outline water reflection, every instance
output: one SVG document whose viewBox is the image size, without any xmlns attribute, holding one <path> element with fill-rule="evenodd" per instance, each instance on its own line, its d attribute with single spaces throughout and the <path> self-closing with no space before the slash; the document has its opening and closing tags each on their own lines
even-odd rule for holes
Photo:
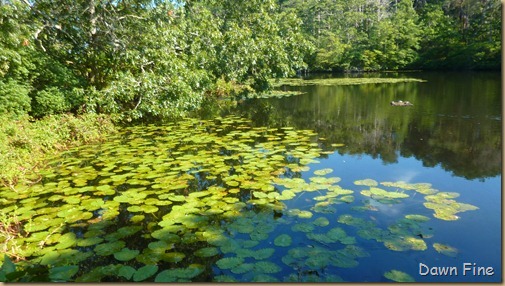
<svg viewBox="0 0 505 286">
<path fill-rule="evenodd" d="M 401 77 L 413 77 L 428 80 L 424 83 L 374 84 L 351 86 L 323 86 L 283 87 L 284 90 L 294 90 L 306 92 L 306 94 L 287 98 L 251 100 L 246 101 L 238 107 L 241 114 L 250 118 L 259 126 L 293 126 L 299 129 L 312 129 L 331 143 L 345 143 L 345 147 L 339 148 L 339 154 L 367 154 L 380 159 L 385 163 L 396 163 L 399 157 L 413 157 L 423 162 L 423 166 L 432 167 L 438 165 L 457 176 L 469 179 L 483 179 L 496 176 L 501 173 L 501 90 L 500 73 L 411 73 L 394 75 Z M 407 100 L 415 104 L 411 107 L 396 107 L 389 105 L 392 100 Z M 393 76 L 390 74 L 374 76 Z"/>
</svg>

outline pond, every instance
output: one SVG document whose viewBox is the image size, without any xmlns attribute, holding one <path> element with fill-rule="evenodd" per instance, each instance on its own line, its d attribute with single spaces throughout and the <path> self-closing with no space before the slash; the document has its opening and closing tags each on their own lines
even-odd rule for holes
<svg viewBox="0 0 505 286">
<path fill-rule="evenodd" d="M 426 82 L 340 86 L 284 86 L 280 89 L 304 92 L 291 97 L 245 100 L 231 113 L 200 120 L 192 119 L 160 126 L 149 125 L 126 128 L 105 143 L 78 147 L 50 160 L 51 169 L 43 172 L 41 182 L 26 189 L 0 190 L 3 213 L 16 214 L 23 223 L 23 236 L 3 243 L 17 250 L 30 261 L 50 268 L 50 277 L 65 281 L 137 281 L 182 282 L 186 281 L 379 282 L 404 281 L 431 282 L 501 282 L 501 81 L 499 73 L 475 73 L 390 73 L 365 75 L 369 77 L 419 78 Z M 390 101 L 409 100 L 414 106 L 391 106 Z"/>
</svg>

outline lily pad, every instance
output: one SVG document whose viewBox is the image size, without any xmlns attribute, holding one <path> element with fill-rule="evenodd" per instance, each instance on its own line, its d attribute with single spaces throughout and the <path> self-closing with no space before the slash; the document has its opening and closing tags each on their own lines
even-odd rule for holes
<svg viewBox="0 0 505 286">
<path fill-rule="evenodd" d="M 354 181 L 355 186 L 356 185 L 361 185 L 373 187 L 378 186 L 378 182 L 372 179 L 362 179 L 364 180 L 360 180 Z"/>
<path fill-rule="evenodd" d="M 136 271 L 136 269 L 130 266 L 126 265 L 125 265 L 121 267 L 118 272 L 118 276 L 126 278 L 128 280 L 130 280 L 132 278 Z"/>
<path fill-rule="evenodd" d="M 255 265 L 256 264 L 250 263 L 244 263 L 237 266 L 232 269 L 231 268 L 231 272 L 235 274 L 243 274 L 252 271 Z"/>
<path fill-rule="evenodd" d="M 197 276 L 204 271 L 204 267 L 199 264 L 192 264 L 185 268 L 177 268 L 165 270 L 159 273 L 155 278 L 155 282 L 182 282 L 182 279 L 191 279 Z"/>
<path fill-rule="evenodd" d="M 408 274 L 404 272 L 397 270 L 393 270 L 386 272 L 384 275 L 386 278 L 396 282 L 415 282 L 414 278 L 413 278 Z"/>
<path fill-rule="evenodd" d="M 294 225 L 291 228 L 292 231 L 296 231 L 303 232 L 307 233 L 312 231 L 314 230 L 314 226 L 313 224 L 305 223 L 298 223 Z"/>
<path fill-rule="evenodd" d="M 114 253 L 114 256 L 117 260 L 122 261 L 128 261 L 136 257 L 136 256 L 141 252 L 137 250 L 133 250 L 126 248 L 124 248 L 119 252 Z"/>
<path fill-rule="evenodd" d="M 217 248 L 215 247 L 204 247 L 206 248 L 202 248 L 196 251 L 195 252 L 194 254 L 199 257 L 211 257 L 217 255 L 219 252 Z"/>
<path fill-rule="evenodd" d="M 272 262 L 266 261 L 261 261 L 255 263 L 253 268 L 255 273 L 266 273 L 270 274 L 280 272 L 281 270 L 281 268 L 276 264 Z"/>
<path fill-rule="evenodd" d="M 145 265 L 137 270 L 134 274 L 133 277 L 133 281 L 137 282 L 142 281 L 143 281 L 148 278 L 155 274 L 158 270 L 158 266 L 156 265 Z"/>
<path fill-rule="evenodd" d="M 224 257 L 226 258 L 222 258 L 217 261 L 216 260 L 216 265 L 221 269 L 229 269 L 234 268 L 238 266 L 244 262 L 244 260 L 243 258 L 235 257 Z"/>
<path fill-rule="evenodd" d="M 286 234 L 281 234 L 283 235 L 280 235 L 274 239 L 274 245 L 284 247 L 290 246 L 292 241 L 292 240 L 290 236 Z"/>
<path fill-rule="evenodd" d="M 313 221 L 313 223 L 314 225 L 322 227 L 329 225 L 329 220 L 327 218 L 323 217 L 320 217 Z"/>
<path fill-rule="evenodd" d="M 319 176 L 323 176 L 332 172 L 333 172 L 333 169 L 329 168 L 327 168 L 323 169 L 314 171 L 314 174 Z"/>
<path fill-rule="evenodd" d="M 438 243 L 434 243 L 433 246 L 437 252 L 438 252 L 447 256 L 454 257 L 456 257 L 458 254 L 458 250 L 455 248 L 451 246 L 444 244 Z"/>
<path fill-rule="evenodd" d="M 97 245 L 94 249 L 95 253 L 101 256 L 107 256 L 120 251 L 125 245 L 125 241 L 113 241 L 115 242 L 104 243 Z"/>
</svg>

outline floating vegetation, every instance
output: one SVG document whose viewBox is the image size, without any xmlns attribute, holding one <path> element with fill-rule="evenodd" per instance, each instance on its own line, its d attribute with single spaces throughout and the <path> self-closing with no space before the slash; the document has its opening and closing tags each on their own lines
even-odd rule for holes
<svg viewBox="0 0 505 286">
<path fill-rule="evenodd" d="M 365 179 L 363 180 L 358 180 L 353 183 L 356 185 L 361 185 L 373 187 L 378 186 L 378 182 L 372 179 Z"/>
<path fill-rule="evenodd" d="M 254 98 L 280 98 L 298 95 L 305 94 L 305 92 L 297 91 L 288 91 L 276 90 L 272 90 L 270 91 L 261 93 L 251 96 Z"/>
<path fill-rule="evenodd" d="M 400 201 L 396 199 L 401 199 L 409 197 L 409 195 L 402 192 L 398 192 L 388 191 L 375 187 L 370 187 L 370 189 L 368 190 L 361 191 L 361 195 L 367 196 L 382 203 L 397 203 Z"/>
<path fill-rule="evenodd" d="M 458 254 L 458 250 L 455 248 L 451 246 L 444 244 L 438 243 L 434 243 L 433 246 L 437 252 L 438 252 L 444 255 L 452 257 L 456 257 Z"/>
<path fill-rule="evenodd" d="M 226 257 L 216 261 L 216 264 L 219 268 L 224 269 L 230 269 L 236 267 L 240 265 L 244 262 L 244 259 L 239 257 Z"/>
<path fill-rule="evenodd" d="M 452 199 L 459 196 L 459 193 L 444 192 L 440 192 L 433 195 L 429 195 L 425 196 L 425 200 L 424 207 L 435 210 L 434 217 L 444 220 L 450 221 L 459 219 L 459 216 L 456 215 L 456 213 L 474 210 L 478 210 L 478 207 L 468 204 L 463 203 L 459 203 Z"/>
<path fill-rule="evenodd" d="M 392 270 L 385 273 L 384 276 L 386 278 L 396 282 L 415 282 L 414 278 L 413 278 L 409 275 L 408 274 L 398 270 Z"/>
<path fill-rule="evenodd" d="M 314 174 L 319 176 L 323 176 L 325 175 L 333 172 L 333 169 L 329 168 L 327 168 L 323 169 L 314 171 Z"/>
<path fill-rule="evenodd" d="M 282 234 L 275 238 L 274 243 L 274 245 L 283 247 L 287 247 L 291 245 L 292 241 L 291 236 L 290 236 L 286 234 Z"/>
<path fill-rule="evenodd" d="M 427 249 L 425 240 L 435 235 L 428 213 L 433 209 L 435 218 L 450 220 L 459 212 L 477 209 L 473 206 L 455 201 L 457 193 L 441 192 L 424 183 L 386 182 L 379 183 L 372 179 L 357 180 L 348 190 L 339 185 L 341 177 L 332 176 L 333 168 L 316 168 L 317 160 L 332 150 L 322 150 L 315 132 L 288 127 L 278 128 L 254 127 L 250 121 L 237 117 L 225 117 L 212 120 L 187 120 L 160 126 L 149 125 L 126 128 L 108 141 L 98 145 L 84 146 L 64 152 L 62 157 L 49 162 L 53 169 L 44 171 L 41 182 L 30 187 L 0 190 L 0 208 L 15 215 L 17 222 L 10 224 L 0 223 L 0 229 L 18 232 L 0 240 L 4 249 L 17 249 L 27 263 L 35 263 L 51 269 L 51 277 L 58 281 L 92 282 L 107 281 L 178 282 L 201 281 L 262 281 L 333 282 L 342 281 L 341 277 L 330 274 L 339 269 L 357 267 L 360 259 L 370 255 L 361 244 L 365 240 L 372 245 L 393 251 L 423 251 Z M 384 218 L 382 212 L 393 211 L 404 202 L 412 202 L 416 194 L 424 195 L 426 211 Z M 450 256 L 455 252 L 452 247 L 436 243 L 432 245 L 438 252 Z M 335 143 L 333 148 L 343 146 Z"/>
<path fill-rule="evenodd" d="M 315 79 L 288 78 L 287 78 L 276 80 L 271 82 L 274 87 L 277 87 L 285 85 L 292 86 L 320 85 L 349 85 L 372 84 L 396 83 L 409 82 L 427 82 L 424 80 L 412 78 L 337 78 Z"/>
</svg>

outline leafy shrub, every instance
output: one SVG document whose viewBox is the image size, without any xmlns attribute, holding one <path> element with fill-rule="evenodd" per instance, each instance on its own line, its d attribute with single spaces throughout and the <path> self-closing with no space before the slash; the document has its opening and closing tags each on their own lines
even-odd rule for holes
<svg viewBox="0 0 505 286">
<path fill-rule="evenodd" d="M 9 80 L 6 82 L 0 81 L 0 113 L 10 113 L 19 116 L 25 114 L 30 111 L 31 107 L 30 106 L 29 88 L 13 80 Z"/>
<path fill-rule="evenodd" d="M 34 99 L 33 110 L 33 115 L 37 117 L 41 117 L 54 114 L 62 113 L 70 110 L 70 105 L 67 101 L 64 93 L 55 87 L 51 87 L 37 92 Z"/>
</svg>

